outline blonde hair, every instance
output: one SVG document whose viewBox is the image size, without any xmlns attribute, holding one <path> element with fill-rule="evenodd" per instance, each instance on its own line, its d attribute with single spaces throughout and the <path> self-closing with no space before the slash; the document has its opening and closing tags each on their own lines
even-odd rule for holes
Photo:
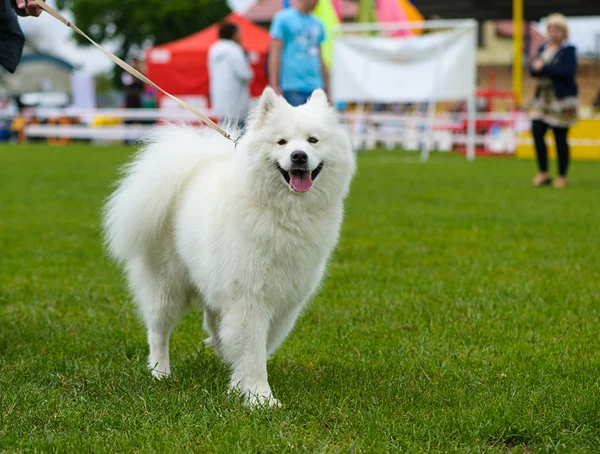
<svg viewBox="0 0 600 454">
<path fill-rule="evenodd" d="M 569 35 L 568 29 L 567 18 L 563 14 L 557 13 L 553 13 L 548 16 L 546 28 L 547 28 L 553 25 L 559 28 L 563 31 L 564 35 L 564 40 L 567 40 Z"/>
</svg>

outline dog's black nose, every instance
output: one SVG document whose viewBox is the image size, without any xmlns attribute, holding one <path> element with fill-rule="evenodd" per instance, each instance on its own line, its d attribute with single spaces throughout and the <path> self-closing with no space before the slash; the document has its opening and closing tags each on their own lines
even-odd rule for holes
<svg viewBox="0 0 600 454">
<path fill-rule="evenodd" d="M 297 151 L 292 152 L 291 157 L 292 162 L 295 164 L 305 164 L 308 160 L 308 156 L 305 152 L 300 150 L 295 150 Z"/>
</svg>

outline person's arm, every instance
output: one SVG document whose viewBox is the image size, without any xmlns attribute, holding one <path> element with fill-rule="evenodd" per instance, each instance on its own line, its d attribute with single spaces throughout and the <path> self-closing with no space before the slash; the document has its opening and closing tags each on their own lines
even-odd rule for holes
<svg viewBox="0 0 600 454">
<path fill-rule="evenodd" d="M 9 73 L 14 73 L 21 59 L 25 40 L 24 36 L 18 22 L 16 15 L 23 17 L 32 16 L 37 17 L 42 13 L 43 9 L 32 0 L 0 0 L 3 4 L 3 8 L 0 11 L 0 30 L 2 33 L 2 43 L 0 43 L 0 66 L 4 67 Z M 10 11 L 9 5 L 15 12 Z"/>
<path fill-rule="evenodd" d="M 5 2 L 0 7 L 0 65 L 10 73 L 14 73 L 21 59 L 25 40 L 23 33 L 20 27 L 15 13 L 9 6 L 9 0 L 0 0 L 0 2 Z"/>
<path fill-rule="evenodd" d="M 236 77 L 245 83 L 249 82 L 254 78 L 254 74 L 249 64 L 245 54 L 241 46 L 234 56 L 233 67 Z"/>
<path fill-rule="evenodd" d="M 327 67 L 323 58 L 322 52 L 321 50 L 319 51 L 320 55 L 321 65 L 322 75 L 323 79 L 324 89 L 328 96 L 329 97 L 330 95 L 329 88 L 329 72 Z"/>
<path fill-rule="evenodd" d="M 283 40 L 277 38 L 273 38 L 271 42 L 268 65 L 269 69 L 269 84 L 271 87 L 277 94 L 281 94 L 281 90 L 279 84 L 279 79 L 281 64 L 281 56 L 284 43 Z"/>
<path fill-rule="evenodd" d="M 569 46 L 564 51 L 563 57 L 558 64 L 547 64 L 542 67 L 540 72 L 541 74 L 552 78 L 567 79 L 574 77 L 577 69 L 577 64 L 575 48 L 573 46 Z"/>
<path fill-rule="evenodd" d="M 529 68 L 529 72 L 532 77 L 541 77 L 541 69 L 542 69 L 544 65 L 543 60 L 539 57 L 534 58 L 531 63 Z"/>
<path fill-rule="evenodd" d="M 544 44 L 538 51 L 536 55 L 531 61 L 529 65 L 529 72 L 532 77 L 540 77 L 541 75 L 540 71 L 542 66 L 543 66 L 543 61 L 540 57 L 543 51 L 544 47 Z"/>
<path fill-rule="evenodd" d="M 282 55 L 285 42 L 288 37 L 285 12 L 285 10 L 276 14 L 273 19 L 270 30 L 271 39 L 272 37 L 268 58 L 268 70 L 269 84 L 274 91 L 281 96 L 280 78 L 282 63 Z"/>
<path fill-rule="evenodd" d="M 318 42 L 319 42 L 319 54 L 323 84 L 324 91 L 329 95 L 329 74 L 328 69 L 323 57 L 322 46 L 326 39 L 326 32 L 323 24 L 319 19 L 320 30 L 320 34 Z"/>
</svg>

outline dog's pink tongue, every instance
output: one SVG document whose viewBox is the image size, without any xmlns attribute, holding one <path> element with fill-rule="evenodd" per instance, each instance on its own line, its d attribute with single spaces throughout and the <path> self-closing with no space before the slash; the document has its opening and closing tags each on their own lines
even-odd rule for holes
<svg viewBox="0 0 600 454">
<path fill-rule="evenodd" d="M 292 188 L 299 192 L 303 193 L 308 191 L 312 186 L 312 180 L 310 172 L 302 172 L 297 174 L 295 173 L 290 173 L 290 184 Z"/>
</svg>

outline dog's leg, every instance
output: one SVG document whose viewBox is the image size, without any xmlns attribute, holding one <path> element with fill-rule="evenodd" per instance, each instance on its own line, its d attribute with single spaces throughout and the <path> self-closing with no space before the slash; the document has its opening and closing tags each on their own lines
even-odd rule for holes
<svg viewBox="0 0 600 454">
<path fill-rule="evenodd" d="M 130 283 L 135 293 L 135 297 L 147 329 L 148 340 L 150 352 L 149 357 L 149 367 L 153 376 L 159 379 L 164 378 L 170 375 L 169 345 L 169 336 L 179 320 L 184 309 L 189 306 L 189 296 L 183 280 L 165 268 L 162 276 L 155 273 L 145 262 L 139 262 L 129 269 Z"/>
<path fill-rule="evenodd" d="M 179 320 L 181 312 L 181 306 L 167 299 L 163 299 L 150 310 L 145 311 L 144 316 L 148 334 L 148 341 L 150 350 L 149 359 L 149 367 L 153 376 L 158 379 L 165 378 L 170 375 L 169 340 L 170 335 Z"/>
<path fill-rule="evenodd" d="M 294 307 L 273 319 L 270 325 L 269 334 L 268 333 L 267 351 L 268 357 L 273 355 L 287 337 L 293 328 L 296 320 L 301 311 L 303 306 L 299 305 L 300 306 Z"/>
<path fill-rule="evenodd" d="M 261 310 L 259 305 L 243 304 L 234 304 L 223 311 L 219 335 L 222 355 L 224 359 L 232 368 L 230 388 L 239 390 L 250 406 L 260 405 L 279 406 L 279 402 L 273 397 L 268 381 L 267 372 L 267 357 L 266 346 L 270 317 Z"/>
<path fill-rule="evenodd" d="M 220 326 L 220 314 L 216 311 L 205 307 L 204 313 L 204 317 L 203 324 L 204 330 L 210 335 L 206 340 L 205 338 L 205 343 L 211 346 L 216 354 L 220 357 L 223 358 L 220 348 L 219 328 Z"/>
</svg>

